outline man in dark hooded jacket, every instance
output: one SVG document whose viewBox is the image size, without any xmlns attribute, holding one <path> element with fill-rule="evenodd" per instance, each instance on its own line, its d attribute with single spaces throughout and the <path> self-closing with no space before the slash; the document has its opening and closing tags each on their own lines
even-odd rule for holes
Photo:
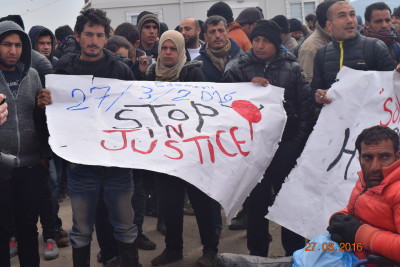
<svg viewBox="0 0 400 267">
<path fill-rule="evenodd" d="M 33 26 L 30 30 L 28 34 L 30 38 L 32 46 L 32 50 L 33 49 L 37 51 L 41 54 L 47 57 L 50 61 L 53 67 L 55 66 L 58 60 L 58 58 L 54 56 L 55 46 L 55 37 L 53 33 L 47 28 L 37 25 L 39 26 Z"/>
<path fill-rule="evenodd" d="M 292 54 L 283 51 L 281 47 L 280 28 L 274 21 L 260 20 L 256 25 L 251 34 L 253 48 L 240 56 L 239 61 L 228 70 L 221 81 L 226 82 L 252 82 L 265 86 L 269 84 L 284 88 L 284 105 L 288 118 L 279 147 L 261 182 L 254 188 L 247 200 L 248 223 L 247 234 L 248 239 L 247 245 L 251 255 L 267 257 L 269 248 L 268 231 L 268 220 L 264 217 L 268 212 L 268 206 L 272 205 L 275 197 L 281 188 L 284 180 L 295 165 L 296 161 L 302 150 L 314 124 L 312 101 L 309 84 L 306 79 L 301 68 L 296 59 Z M 282 227 L 282 243 L 288 257 L 296 250 L 304 247 L 304 238 Z"/>
<path fill-rule="evenodd" d="M 39 263 L 37 223 L 40 204 L 40 182 L 44 176 L 48 176 L 46 165 L 50 156 L 50 151 L 47 141 L 47 135 L 44 114 L 43 110 L 37 109 L 36 98 L 42 86 L 37 71 L 31 68 L 31 46 L 28 35 L 15 23 L 10 21 L 0 22 L 0 92 L 6 96 L 7 100 L 9 115 L 6 122 L 0 126 L 0 151 L 9 153 L 17 156 L 16 165 L 11 174 L 11 180 L 0 180 L 0 266 L 10 266 L 8 243 L 11 233 L 15 228 L 18 245 L 18 255 L 21 266 L 39 267 Z"/>
</svg>

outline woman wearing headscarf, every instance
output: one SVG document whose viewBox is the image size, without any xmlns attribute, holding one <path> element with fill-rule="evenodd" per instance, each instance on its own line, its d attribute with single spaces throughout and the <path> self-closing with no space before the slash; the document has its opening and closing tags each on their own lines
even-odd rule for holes
<svg viewBox="0 0 400 267">
<path fill-rule="evenodd" d="M 215 203 L 213 199 L 194 186 L 179 178 L 165 174 L 157 174 L 160 189 L 159 194 L 159 214 L 165 218 L 166 232 L 165 238 L 166 248 L 158 257 L 154 258 L 151 262 L 153 266 L 159 266 L 171 263 L 182 259 L 183 241 L 182 237 L 183 227 L 183 210 L 185 190 L 186 189 L 189 199 L 194 209 L 197 222 L 203 247 L 203 255 L 197 261 L 198 265 L 203 266 L 214 266 L 219 240 L 216 230 L 215 213 Z M 157 62 L 150 66 L 146 76 L 148 80 L 175 82 L 194 82 L 205 81 L 201 68 L 201 61 L 193 61 L 187 62 L 185 51 L 185 43 L 182 34 L 173 30 L 168 30 L 160 38 L 158 50 L 159 54 Z"/>
</svg>

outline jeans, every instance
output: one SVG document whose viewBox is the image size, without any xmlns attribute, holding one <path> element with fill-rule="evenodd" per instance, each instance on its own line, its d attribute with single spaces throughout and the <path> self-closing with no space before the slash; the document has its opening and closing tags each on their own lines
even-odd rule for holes
<svg viewBox="0 0 400 267">
<path fill-rule="evenodd" d="M 96 227 L 96 232 L 97 238 L 101 253 L 102 263 L 106 264 L 108 260 L 118 255 L 117 244 L 112 234 L 114 229 L 108 219 L 108 211 L 103 199 L 101 195 L 98 204 L 96 211 L 96 217 L 95 221 Z M 142 172 L 146 171 L 138 169 L 133 169 L 134 193 L 132 200 L 132 206 L 134 210 L 134 223 L 137 227 L 139 235 L 143 232 L 142 226 L 144 221 L 144 217 L 146 200 L 146 196 L 143 187 L 143 179 Z"/>
<path fill-rule="evenodd" d="M 109 220 L 114 229 L 113 234 L 115 239 L 124 243 L 133 243 L 137 235 L 137 227 L 133 224 L 134 214 L 131 203 L 134 188 L 131 170 L 123 168 L 111 167 L 93 166 L 70 163 L 67 170 L 68 178 L 69 179 L 68 186 L 73 215 L 73 225 L 69 237 L 73 248 L 80 248 L 90 244 L 92 240 L 92 235 L 94 228 L 96 208 L 101 188 L 103 188 L 103 198 L 109 213 Z"/>
<path fill-rule="evenodd" d="M 15 228 L 16 237 L 18 241 L 18 256 L 21 267 L 39 267 L 40 262 L 38 248 L 38 234 L 36 225 L 38 220 L 40 204 L 40 191 L 41 181 L 48 180 L 48 170 L 40 164 L 29 167 L 22 167 L 14 169 L 12 173 L 11 180 L 5 181 L 0 181 L 0 267 L 9 267 L 10 265 L 8 244 L 11 233 Z"/>
<path fill-rule="evenodd" d="M 216 232 L 216 222 L 215 209 L 216 205 L 214 200 L 197 188 L 187 182 L 175 177 L 165 174 L 159 174 L 160 194 L 160 208 L 161 216 L 165 217 L 166 230 L 165 241 L 167 249 L 182 252 L 183 248 L 183 240 L 182 236 L 183 228 L 183 212 L 185 189 L 186 188 L 189 199 L 195 212 L 196 219 L 199 229 L 201 241 L 203 245 L 203 251 L 209 251 L 217 254 L 219 239 Z"/>
<path fill-rule="evenodd" d="M 267 169 L 261 182 L 257 184 L 250 194 L 246 202 L 248 224 L 247 231 L 247 246 L 250 252 L 250 255 L 268 257 L 269 244 L 268 235 L 269 220 L 264 217 L 268 214 L 268 207 L 272 205 L 276 195 L 280 190 L 285 178 L 289 175 L 291 169 L 295 166 L 296 160 L 300 154 L 301 150 L 296 143 L 288 141 L 281 143 L 270 165 Z M 282 229 L 282 242 L 287 256 L 294 251 L 305 246 L 304 238 L 286 229 Z"/>
</svg>

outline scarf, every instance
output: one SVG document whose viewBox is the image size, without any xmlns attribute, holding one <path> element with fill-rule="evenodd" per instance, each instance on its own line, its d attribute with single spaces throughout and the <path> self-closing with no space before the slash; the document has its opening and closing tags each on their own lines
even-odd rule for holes
<svg viewBox="0 0 400 267">
<path fill-rule="evenodd" d="M 228 61 L 229 57 L 229 53 L 231 49 L 231 43 L 229 39 L 227 45 L 223 48 L 219 50 L 215 50 L 210 48 L 208 42 L 206 45 L 206 51 L 212 62 L 215 67 L 222 73 L 224 72 L 225 66 Z"/>
<path fill-rule="evenodd" d="M 155 81 L 168 81 L 172 82 L 174 81 L 178 81 L 180 72 L 185 64 L 187 59 L 186 56 L 185 45 L 184 38 L 180 32 L 173 30 L 169 30 L 164 32 L 160 38 L 158 49 L 158 55 L 159 53 L 158 59 L 156 65 L 156 76 Z M 174 43 L 177 48 L 178 56 L 178 60 L 177 62 L 173 67 L 165 65 L 161 56 L 161 48 L 163 44 L 166 40 L 170 40 Z"/>
<path fill-rule="evenodd" d="M 394 44 L 397 40 L 397 34 L 391 30 L 388 30 L 384 32 L 377 32 L 370 29 L 367 29 L 365 26 L 364 31 L 365 36 L 374 38 L 382 40 L 388 47 Z"/>
</svg>

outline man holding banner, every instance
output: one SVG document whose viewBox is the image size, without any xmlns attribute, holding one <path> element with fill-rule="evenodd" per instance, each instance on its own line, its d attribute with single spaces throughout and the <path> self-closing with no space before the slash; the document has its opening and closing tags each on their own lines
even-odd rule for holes
<svg viewBox="0 0 400 267">
<path fill-rule="evenodd" d="M 339 1 L 332 5 L 328 10 L 327 16 L 328 20 L 326 23 L 328 30 L 332 33 L 333 41 L 318 50 L 315 58 L 313 79 L 311 83 L 311 87 L 315 92 L 315 101 L 319 104 L 330 104 L 330 99 L 326 98 L 327 91 L 336 80 L 336 76 L 340 69 L 345 66 L 358 70 L 364 70 L 391 71 L 396 67 L 389 53 L 387 46 L 380 40 L 359 35 L 357 28 L 357 21 L 354 8 L 348 3 L 343 1 Z"/>
<path fill-rule="evenodd" d="M 118 250 L 122 266 L 140 266 L 137 248 L 134 242 L 137 236 L 137 226 L 133 223 L 134 215 L 131 203 L 134 188 L 131 169 L 125 168 L 95 166 L 70 163 L 67 170 L 69 179 L 68 188 L 73 214 L 73 225 L 70 234 L 70 238 L 73 249 L 73 266 L 78 267 L 90 267 L 90 243 L 91 243 L 97 203 L 102 187 L 104 194 L 104 201 L 109 209 L 109 218 L 114 230 L 114 236 L 118 244 Z M 106 17 L 105 12 L 98 9 L 89 9 L 84 11 L 78 16 L 75 28 L 75 36 L 81 47 L 81 54 L 69 54 L 60 59 L 55 67 L 56 74 L 79 75 L 94 75 L 95 77 L 112 78 L 124 80 L 134 80 L 134 76 L 128 66 L 121 62 L 110 52 L 104 49 L 110 30 L 110 20 Z M 50 91 L 43 89 L 38 99 L 38 105 L 43 106 L 51 103 Z"/>
<path fill-rule="evenodd" d="M 265 217 L 268 212 L 268 206 L 273 204 L 275 196 L 279 191 L 286 177 L 294 166 L 312 129 L 314 122 L 312 103 L 309 84 L 306 79 L 300 66 L 296 61 L 295 57 L 281 49 L 280 27 L 275 22 L 267 20 L 261 20 L 256 25 L 251 35 L 253 48 L 241 55 L 238 62 L 224 76 L 223 82 L 252 82 L 265 86 L 271 84 L 285 89 L 285 101 L 284 105 L 288 118 L 279 147 L 261 182 L 257 184 L 248 198 L 247 208 L 248 212 L 247 245 L 251 255 L 267 257 L 269 248 L 268 231 L 269 222 Z M 282 227 L 282 242 L 288 256 L 304 246 L 304 238 Z"/>
</svg>

